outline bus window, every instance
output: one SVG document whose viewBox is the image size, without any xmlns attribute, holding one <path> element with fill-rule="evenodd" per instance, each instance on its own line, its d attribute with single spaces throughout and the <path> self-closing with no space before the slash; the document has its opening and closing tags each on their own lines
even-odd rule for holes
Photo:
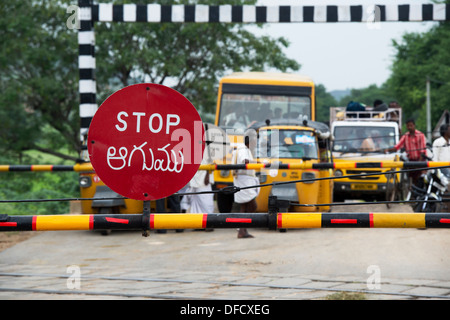
<svg viewBox="0 0 450 320">
<path fill-rule="evenodd" d="M 311 99 L 307 96 L 262 95 L 260 94 L 245 94 L 223 93 L 221 100 L 221 104 L 218 125 L 225 129 L 233 128 L 243 130 L 253 123 L 258 122 L 265 122 L 266 119 L 274 120 L 275 119 L 311 119 Z"/>
</svg>

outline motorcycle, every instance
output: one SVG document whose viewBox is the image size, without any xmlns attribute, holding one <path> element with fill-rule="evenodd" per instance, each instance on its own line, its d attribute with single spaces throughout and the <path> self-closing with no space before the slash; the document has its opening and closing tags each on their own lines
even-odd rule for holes
<svg viewBox="0 0 450 320">
<path fill-rule="evenodd" d="M 450 180 L 450 168 L 435 168 L 430 170 L 424 171 L 416 183 L 412 183 L 410 176 L 408 179 L 408 175 L 405 171 L 403 178 L 404 188 L 407 192 L 405 200 L 413 202 L 417 200 L 413 206 L 412 205 L 414 212 L 441 212 L 443 205 L 443 197 L 447 190 Z M 427 154 L 431 156 L 424 155 L 428 161 L 432 161 L 432 150 L 431 144 L 427 143 Z M 408 158 L 406 152 L 402 150 L 401 159 L 406 162 Z"/>
<path fill-rule="evenodd" d="M 426 173 L 422 174 L 417 184 L 415 185 L 411 185 L 411 195 L 414 200 L 418 200 L 412 209 L 416 212 L 441 212 L 443 204 L 443 195 L 447 192 L 447 188 L 449 183 L 448 177 L 444 174 L 442 170 L 438 168 L 430 170 L 428 169 Z"/>
</svg>

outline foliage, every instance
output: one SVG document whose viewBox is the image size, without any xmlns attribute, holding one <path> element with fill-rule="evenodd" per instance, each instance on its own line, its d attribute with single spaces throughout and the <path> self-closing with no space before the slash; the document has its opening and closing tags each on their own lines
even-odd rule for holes
<svg viewBox="0 0 450 320">
<path fill-rule="evenodd" d="M 0 36 L 2 40 L 0 50 L 0 151 L 18 155 L 26 150 L 39 150 L 50 154 L 65 147 L 67 151 L 57 155 L 63 158 L 76 160 L 74 156 L 66 153 L 80 153 L 79 128 L 78 61 L 77 31 L 66 28 L 66 21 L 69 17 L 65 10 L 73 1 L 18 0 L 0 2 L 0 12 L 9 13 L 0 15 Z M 99 103 L 119 88 L 138 82 L 148 81 L 173 87 L 184 95 L 203 113 L 212 112 L 215 102 L 217 81 L 226 72 L 242 70 L 263 70 L 267 68 L 274 68 L 282 71 L 299 70 L 299 64 L 283 55 L 282 48 L 289 46 L 285 38 L 257 37 L 246 30 L 243 24 L 147 23 L 96 23 L 96 69 L 98 99 Z M 255 4 L 255 0 L 207 1 L 208 4 Z M 158 2 L 164 4 L 193 3 L 193 1 L 173 1 L 167 0 Z M 111 1 L 115 4 L 130 3 L 135 1 Z"/>
<path fill-rule="evenodd" d="M 78 134 L 79 128 L 77 81 L 77 49 L 76 32 L 68 29 L 65 24 L 65 11 L 61 7 L 60 2 L 44 1 L 1 1 L 0 12 L 5 13 L 0 16 L 0 39 L 2 39 L 0 49 L 0 150 L 11 154 L 44 147 L 49 150 L 58 149 L 66 145 L 72 150 L 79 150 Z"/>
<path fill-rule="evenodd" d="M 73 172 L 44 173 L 36 172 L 9 172 L 7 173 L 2 173 L 2 181 L 8 181 L 8 188 L 4 187 L 0 188 L 0 199 L 15 200 L 61 199 L 79 197 L 79 191 L 77 181 L 78 174 Z M 52 201 L 50 202 L 12 202 L 0 204 L 0 214 L 19 215 L 54 214 L 63 214 L 69 212 L 69 201 Z"/>
<path fill-rule="evenodd" d="M 325 122 L 329 122 L 329 108 L 337 105 L 337 101 L 336 100 L 331 94 L 327 92 L 325 86 L 321 84 L 316 84 L 315 90 L 316 98 L 316 117 L 317 121 Z"/>
<path fill-rule="evenodd" d="M 372 84 L 365 88 L 355 89 L 351 89 L 350 94 L 341 98 L 339 102 L 339 106 L 345 106 L 351 101 L 356 101 L 368 106 L 373 106 L 373 103 L 377 98 L 387 104 L 391 101 L 395 100 L 384 83 L 380 88 L 376 84 Z"/>
<path fill-rule="evenodd" d="M 351 89 L 349 94 L 342 97 L 337 101 L 331 94 L 327 92 L 325 87 L 320 84 L 316 84 L 317 113 L 318 121 L 329 122 L 329 107 L 334 106 L 346 106 L 351 101 L 356 101 L 368 106 L 372 106 L 374 101 L 377 99 L 381 100 L 387 104 L 392 101 L 395 100 L 388 87 L 384 84 L 379 87 L 377 85 L 373 84 L 365 88 Z"/>
<path fill-rule="evenodd" d="M 218 80 L 227 72 L 244 70 L 257 71 L 273 68 L 282 71 L 298 70 L 301 66 L 295 61 L 287 58 L 281 50 L 289 44 L 285 38 L 273 39 L 266 36 L 258 37 L 246 30 L 244 24 L 192 23 L 131 24 L 127 23 L 97 23 L 96 28 L 96 48 L 98 85 L 100 93 L 99 100 L 102 101 L 119 88 L 135 83 L 147 81 L 167 85 L 185 95 L 201 113 L 214 112 L 217 92 L 216 88 Z M 234 4 L 253 4 L 257 1 L 230 1 Z M 207 1 L 211 6 L 225 1 Z M 173 3 L 173 1 L 161 1 L 160 4 Z M 192 1 L 180 1 L 180 3 L 192 3 Z"/>
<path fill-rule="evenodd" d="M 50 199 L 74 198 L 79 197 L 78 173 L 74 172 L 0 172 L 0 179 L 2 183 L 0 186 L 0 200 L 27 200 Z M 69 212 L 70 204 L 68 201 L 61 201 L 53 202 L 10 202 L 0 203 L 0 214 L 19 215 L 52 214 L 63 214 Z M 47 157 L 43 157 L 39 154 L 35 152 L 33 153 L 24 153 L 20 160 L 26 163 L 40 164 L 41 163 L 46 164 L 51 163 Z M 0 155 L 0 163 L 7 163 L 14 160 L 8 156 Z M 53 160 L 56 165 L 58 161 Z"/>
<path fill-rule="evenodd" d="M 396 53 L 392 67 L 392 73 L 386 84 L 392 91 L 392 94 L 396 96 L 404 111 L 404 119 L 411 118 L 415 118 L 417 127 L 424 132 L 426 128 L 426 83 L 427 77 L 431 80 L 430 84 L 431 110 L 431 123 L 434 124 L 438 121 L 443 111 L 449 108 L 450 102 L 450 81 L 450 23 L 441 23 L 425 33 L 408 33 L 404 35 L 401 42 L 393 42 Z"/>
</svg>

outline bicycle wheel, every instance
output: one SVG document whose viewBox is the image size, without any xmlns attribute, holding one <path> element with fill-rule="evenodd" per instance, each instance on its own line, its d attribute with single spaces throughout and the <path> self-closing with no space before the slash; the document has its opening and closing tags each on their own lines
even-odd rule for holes
<svg viewBox="0 0 450 320">
<path fill-rule="evenodd" d="M 386 204 L 387 208 L 390 208 L 391 206 L 390 202 L 397 200 L 398 198 L 399 183 L 397 175 L 394 171 L 386 176 L 387 181 L 386 182 L 386 199 L 387 203 Z"/>
<path fill-rule="evenodd" d="M 409 201 L 411 198 L 411 193 L 412 195 L 411 189 L 412 183 L 412 179 L 407 173 L 403 172 L 401 175 L 400 184 L 399 182 L 400 190 L 400 199 L 402 200 Z"/>
</svg>

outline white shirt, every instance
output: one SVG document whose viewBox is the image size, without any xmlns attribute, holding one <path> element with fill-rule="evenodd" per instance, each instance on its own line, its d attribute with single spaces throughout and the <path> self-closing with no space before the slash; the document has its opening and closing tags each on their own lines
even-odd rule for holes
<svg viewBox="0 0 450 320">
<path fill-rule="evenodd" d="M 446 162 L 450 162 L 450 146 L 448 142 L 446 141 L 444 137 L 441 137 L 436 139 L 433 143 L 433 161 Z"/>
<path fill-rule="evenodd" d="M 239 164 L 245 164 L 245 160 L 249 160 L 249 164 L 253 162 L 253 157 L 251 151 L 245 146 L 239 146 L 237 150 L 233 151 L 234 153 L 233 155 L 234 163 Z M 255 170 L 247 170 L 243 169 L 245 170 L 238 170 L 236 171 L 236 175 L 244 175 L 255 176 Z"/>
<path fill-rule="evenodd" d="M 198 170 L 196 174 L 194 176 L 189 183 L 189 186 L 193 188 L 203 188 L 213 184 L 214 182 L 214 177 L 213 173 L 214 172 L 210 173 L 206 170 Z M 201 164 L 206 164 L 208 163 L 206 153 L 207 151 L 205 147 L 204 155 Z M 209 174 L 209 183 L 207 186 L 205 183 L 205 179 L 207 174 Z"/>
</svg>

